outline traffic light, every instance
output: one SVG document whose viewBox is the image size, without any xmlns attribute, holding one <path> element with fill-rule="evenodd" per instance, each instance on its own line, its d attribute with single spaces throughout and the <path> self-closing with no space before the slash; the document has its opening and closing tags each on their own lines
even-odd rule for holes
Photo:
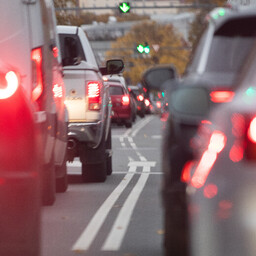
<svg viewBox="0 0 256 256">
<path fill-rule="evenodd" d="M 121 13 L 128 13 L 129 12 L 131 7 L 129 3 L 130 2 L 121 2 L 119 5 L 119 9 Z"/>
<path fill-rule="evenodd" d="M 150 52 L 150 45 L 149 47 L 148 43 L 144 43 L 144 45 L 142 44 L 137 45 L 137 51 L 142 54 L 142 53 L 149 54 Z"/>
<path fill-rule="evenodd" d="M 141 44 L 140 43 L 137 47 L 137 51 L 140 53 L 143 53 L 144 51 L 144 46 Z"/>
</svg>

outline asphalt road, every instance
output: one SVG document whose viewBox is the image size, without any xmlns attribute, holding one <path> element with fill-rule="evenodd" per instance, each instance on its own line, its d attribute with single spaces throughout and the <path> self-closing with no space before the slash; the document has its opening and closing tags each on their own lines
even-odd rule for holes
<svg viewBox="0 0 256 256">
<path fill-rule="evenodd" d="M 68 256 L 76 255 L 99 256 L 163 256 L 163 231 L 161 198 L 160 194 L 162 174 L 161 169 L 161 144 L 163 123 L 158 116 L 150 115 L 142 119 L 138 118 L 131 129 L 118 126 L 112 126 L 113 172 L 107 179 L 105 183 L 83 183 L 81 179 L 81 165 L 78 160 L 68 165 L 69 183 L 68 192 L 61 194 L 57 194 L 55 205 L 48 207 L 43 207 L 42 216 L 42 241 L 41 246 L 42 256 Z"/>
</svg>

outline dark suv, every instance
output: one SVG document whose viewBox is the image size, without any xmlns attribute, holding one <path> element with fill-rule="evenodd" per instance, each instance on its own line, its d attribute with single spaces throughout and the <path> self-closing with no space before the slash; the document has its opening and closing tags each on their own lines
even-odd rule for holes
<svg viewBox="0 0 256 256">
<path fill-rule="evenodd" d="M 179 80 L 170 80 L 173 71 L 172 68 L 160 67 L 156 67 L 146 71 L 143 77 L 144 85 L 149 89 L 157 89 L 161 91 L 168 89 L 171 91 L 168 96 L 169 100 L 168 104 L 170 113 L 164 133 L 163 150 L 163 167 L 164 177 L 162 191 L 164 210 L 165 240 L 165 255 L 188 255 L 189 251 L 188 240 L 189 242 L 186 195 L 186 186 L 182 175 L 187 163 L 193 159 L 192 149 L 193 141 L 191 140 L 195 134 L 199 125 L 202 120 L 206 119 L 211 108 L 218 104 L 232 101 L 236 88 L 239 71 L 249 54 L 250 50 L 255 43 L 256 29 L 254 25 L 256 21 L 256 11 L 251 8 L 216 8 L 206 16 L 208 24 L 199 41 L 192 55 L 191 60 L 183 77 Z M 205 98 L 199 96 L 204 94 L 202 90 L 206 90 L 210 99 L 211 104 L 203 102 Z M 160 78 L 163 83 L 158 83 Z"/>
</svg>

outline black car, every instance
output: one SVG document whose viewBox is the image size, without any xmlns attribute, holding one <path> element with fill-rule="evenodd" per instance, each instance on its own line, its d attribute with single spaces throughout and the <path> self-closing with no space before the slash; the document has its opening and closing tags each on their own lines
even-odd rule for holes
<svg viewBox="0 0 256 256">
<path fill-rule="evenodd" d="M 182 174 L 186 163 L 193 159 L 192 145 L 193 141 L 191 140 L 195 134 L 199 125 L 202 120 L 206 119 L 209 112 L 214 106 L 219 104 L 232 101 L 237 85 L 237 79 L 240 69 L 247 58 L 255 41 L 256 29 L 254 25 L 256 21 L 256 11 L 251 8 L 215 8 L 207 17 L 208 24 L 192 54 L 190 62 L 183 77 L 179 80 L 171 78 L 174 71 L 171 67 L 155 67 L 146 71 L 143 76 L 143 84 L 149 90 L 168 90 L 168 101 L 169 115 L 164 133 L 163 148 L 163 167 L 164 177 L 162 190 L 162 194 L 164 209 L 164 216 L 165 236 L 164 243 L 166 256 L 173 255 L 189 255 L 186 191 L 187 186 L 183 181 Z"/>
<path fill-rule="evenodd" d="M 144 117 L 146 113 L 145 96 L 143 89 L 140 88 L 140 87 L 132 85 L 129 85 L 128 88 L 130 94 L 136 102 L 137 110 L 137 115 L 138 115 L 143 118 Z"/>
</svg>

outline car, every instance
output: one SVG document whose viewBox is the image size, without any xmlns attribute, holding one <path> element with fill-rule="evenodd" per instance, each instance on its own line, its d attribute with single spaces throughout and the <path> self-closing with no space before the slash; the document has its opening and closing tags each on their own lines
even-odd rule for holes
<svg viewBox="0 0 256 256">
<path fill-rule="evenodd" d="M 54 203 L 56 195 L 56 185 L 67 188 L 67 183 L 62 179 L 66 174 L 66 163 L 65 159 L 67 144 L 67 114 L 64 104 L 64 91 L 62 76 L 62 66 L 57 55 L 58 47 L 54 7 L 51 1 L 40 0 L 28 1 L 13 1 L 12 3 L 5 1 L 0 2 L 1 23 L 0 58 L 0 132 L 1 136 L 0 157 L 0 255 L 17 255 L 36 256 L 40 254 L 40 239 L 41 209 L 42 203 L 49 205 Z"/>
<path fill-rule="evenodd" d="M 162 166 L 164 173 L 162 192 L 164 211 L 165 236 L 164 240 L 165 250 L 165 255 L 169 255 L 172 253 L 178 255 L 189 255 L 187 207 L 186 186 L 181 180 L 182 171 L 186 163 L 193 158 L 191 140 L 195 134 L 201 121 L 206 117 L 210 110 L 220 104 L 224 104 L 232 100 L 238 87 L 237 82 L 241 67 L 248 57 L 255 41 L 255 29 L 251 25 L 256 17 L 256 13 L 254 9 L 249 7 L 235 8 L 216 8 L 207 15 L 208 24 L 191 56 L 191 60 L 184 75 L 178 79 L 172 79 L 174 71 L 172 67 L 154 67 L 147 70 L 143 77 L 143 82 L 147 89 L 163 92 L 167 91 L 169 115 L 165 125 L 162 154 L 163 155 Z M 211 101 L 211 105 L 205 104 L 198 96 L 204 94 L 202 88 L 207 89 Z M 187 108 L 189 114 L 183 114 L 182 108 Z"/>
<path fill-rule="evenodd" d="M 78 156 L 82 164 L 82 178 L 84 182 L 104 182 L 108 175 L 112 174 L 112 168 L 111 119 L 111 105 L 109 91 L 107 83 L 103 79 L 103 75 L 116 74 L 120 73 L 124 67 L 122 60 L 108 60 L 105 67 L 99 67 L 95 58 L 95 56 L 87 37 L 81 27 L 73 26 L 63 26 L 57 25 L 57 32 L 59 37 L 63 68 L 63 76 L 66 92 L 65 103 L 68 110 L 69 117 L 68 134 L 68 146 L 67 159 L 70 163 Z"/>
<path fill-rule="evenodd" d="M 140 87 L 133 85 L 128 85 L 128 89 L 129 91 L 131 96 L 136 100 L 137 106 L 137 115 L 141 117 L 141 118 L 145 117 L 146 112 L 145 97 L 144 91 Z"/>
<path fill-rule="evenodd" d="M 256 212 L 254 195 L 255 195 L 256 142 L 255 137 L 256 108 L 255 101 L 256 93 L 254 83 L 256 80 L 255 70 L 256 66 L 256 56 L 254 48 L 247 63 L 244 66 L 241 72 L 241 77 L 238 81 L 239 85 L 232 101 L 228 103 L 220 105 L 212 110 L 208 118 L 201 123 L 193 140 L 194 158 L 187 164 L 188 168 L 184 169 L 185 182 L 187 182 L 187 198 L 189 210 L 191 246 L 191 255 L 212 255 L 213 250 L 215 256 L 226 255 L 255 255 L 256 251 L 253 245 L 252 237 L 256 230 L 254 223 L 254 217 Z"/>
<path fill-rule="evenodd" d="M 109 86 L 112 105 L 112 112 L 111 119 L 112 123 L 116 123 L 120 125 L 124 125 L 128 128 L 132 127 L 133 120 L 135 119 L 135 108 L 133 107 L 132 96 L 130 96 L 129 91 L 118 79 L 113 78 L 109 78 L 108 80 Z"/>
</svg>

